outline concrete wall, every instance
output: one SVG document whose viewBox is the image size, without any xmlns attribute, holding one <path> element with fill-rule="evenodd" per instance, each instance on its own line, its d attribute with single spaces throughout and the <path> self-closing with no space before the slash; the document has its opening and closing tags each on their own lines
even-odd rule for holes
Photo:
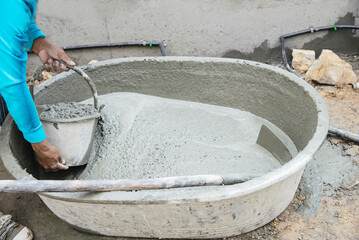
<svg viewBox="0 0 359 240">
<path fill-rule="evenodd" d="M 308 28 L 312 26 L 324 26 L 338 23 L 345 24 L 354 24 L 355 17 L 359 17 L 359 0 L 206 0 L 70 0 L 43 0 L 38 3 L 37 24 L 51 40 L 61 46 L 98 43 L 151 40 L 167 41 L 166 51 L 168 55 L 175 55 L 229 57 L 244 58 L 263 61 L 280 60 L 279 41 L 279 35 Z M 69 55 L 75 59 L 79 64 L 83 64 L 92 59 L 106 59 L 115 57 L 161 55 L 158 48 L 136 48 L 106 49 L 79 51 L 69 51 Z M 319 49 L 325 39 L 330 39 L 330 34 L 323 32 L 289 41 L 289 46 L 303 47 L 305 43 L 314 43 L 305 47 Z M 355 36 L 350 29 L 347 33 L 335 40 L 341 42 L 344 35 L 346 39 Z M 40 64 L 30 56 L 30 66 Z M 357 40 L 354 49 L 359 49 Z M 352 47 L 353 43 L 344 44 Z"/>
</svg>

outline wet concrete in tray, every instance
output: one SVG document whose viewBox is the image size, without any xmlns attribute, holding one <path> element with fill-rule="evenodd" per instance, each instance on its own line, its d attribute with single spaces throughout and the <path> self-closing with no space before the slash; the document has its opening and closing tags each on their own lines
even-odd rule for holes
<svg viewBox="0 0 359 240">
<path fill-rule="evenodd" d="M 292 145 L 288 148 L 297 150 L 289 137 L 277 127 L 268 121 L 253 114 L 236 109 L 157 97 L 141 94 L 121 92 L 102 95 L 98 100 L 105 105 L 102 111 L 102 126 L 97 132 L 92 153 L 86 168 L 77 178 L 82 179 L 104 179 L 149 178 L 209 174 L 238 174 L 261 175 L 281 166 L 277 159 L 268 151 L 256 143 L 257 136 L 262 125 L 268 126 L 282 138 L 286 138 L 286 142 Z"/>
</svg>

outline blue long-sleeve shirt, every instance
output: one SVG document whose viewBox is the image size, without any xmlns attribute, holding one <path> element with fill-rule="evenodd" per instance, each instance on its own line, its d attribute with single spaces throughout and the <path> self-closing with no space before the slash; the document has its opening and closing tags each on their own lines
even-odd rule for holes
<svg viewBox="0 0 359 240">
<path fill-rule="evenodd" d="M 36 108 L 26 84 L 26 80 L 27 54 L 26 49 L 31 49 L 35 39 L 46 36 L 36 26 L 34 19 L 36 8 L 37 0 L 5 0 L 0 2 L 0 93 L 4 98 L 8 108 L 9 112 L 12 116 L 15 122 L 23 134 L 25 139 L 32 143 L 42 142 L 46 137 L 37 113 Z"/>
</svg>

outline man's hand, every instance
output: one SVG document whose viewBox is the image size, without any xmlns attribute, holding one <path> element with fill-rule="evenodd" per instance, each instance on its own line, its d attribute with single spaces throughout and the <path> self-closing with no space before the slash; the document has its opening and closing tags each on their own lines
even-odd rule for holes
<svg viewBox="0 0 359 240">
<path fill-rule="evenodd" d="M 65 62 L 70 65 L 76 65 L 66 54 L 61 48 L 47 40 L 46 38 L 38 38 L 34 40 L 32 49 L 34 53 L 38 55 L 42 63 L 44 64 L 46 71 L 51 72 L 55 72 L 68 71 L 69 69 L 65 66 L 56 60 L 61 60 Z M 39 143 L 31 143 L 33 150 L 35 151 L 38 163 L 48 172 L 55 172 L 61 170 L 67 170 L 68 166 L 65 165 L 65 161 L 61 158 L 61 154 L 57 148 L 50 144 L 46 139 Z"/>
<path fill-rule="evenodd" d="M 47 40 L 46 38 L 36 38 L 38 39 L 34 40 L 32 49 L 34 53 L 38 55 L 41 61 L 45 66 L 46 71 L 51 72 L 56 72 L 67 71 L 70 70 L 63 65 L 64 64 L 59 64 L 58 60 L 62 60 L 68 64 L 71 65 L 75 65 L 75 64 L 66 54 L 61 48 Z"/>
<path fill-rule="evenodd" d="M 69 167 L 65 165 L 65 161 L 61 158 L 61 154 L 57 148 L 49 143 L 46 139 L 45 140 L 39 143 L 31 143 L 33 150 L 35 151 L 38 163 L 44 168 L 46 172 L 55 172 L 61 170 L 67 170 Z"/>
</svg>

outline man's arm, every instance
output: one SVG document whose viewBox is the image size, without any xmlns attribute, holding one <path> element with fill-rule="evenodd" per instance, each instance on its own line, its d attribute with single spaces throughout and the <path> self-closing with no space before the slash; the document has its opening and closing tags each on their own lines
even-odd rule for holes
<svg viewBox="0 0 359 240">
<path fill-rule="evenodd" d="M 40 49 L 37 53 L 44 52 L 43 56 L 41 60 L 47 62 L 60 56 L 62 51 L 61 49 L 52 44 L 45 45 L 41 44 L 37 45 L 35 39 L 43 39 L 44 35 L 37 28 L 33 20 L 29 21 L 29 12 L 25 3 L 21 1 L 5 1 L 1 3 L 0 14 L 0 91 L 7 104 L 9 111 L 17 125 L 22 132 L 25 139 L 31 143 L 36 153 L 38 162 L 48 171 L 56 171 L 60 169 L 68 169 L 65 165 L 60 153 L 57 148 L 48 143 L 34 104 L 26 84 L 26 62 L 27 58 L 26 47 Z M 55 70 L 53 63 L 48 65 Z M 47 52 L 50 47 L 51 51 Z M 65 61 L 69 59 L 61 59 Z M 29 38 L 28 33 L 32 39 Z"/>
<path fill-rule="evenodd" d="M 37 114 L 36 108 L 26 84 L 26 59 L 21 55 L 18 56 L 10 51 L 15 46 L 10 41 L 4 42 L 0 40 L 0 92 L 5 100 L 9 111 L 26 140 L 31 143 L 34 150 L 37 156 L 37 160 L 44 169 L 48 171 L 56 171 L 62 169 L 66 169 L 69 168 L 63 164 L 65 163 L 61 157 L 61 153 L 54 147 L 47 142 L 45 133 Z"/>
<path fill-rule="evenodd" d="M 31 50 L 37 55 L 38 55 L 42 63 L 45 65 L 46 71 L 51 72 L 59 72 L 69 70 L 65 66 L 55 61 L 56 60 L 61 60 L 65 61 L 68 65 L 76 65 L 66 54 L 63 50 L 56 45 L 50 42 L 36 25 L 34 19 L 32 18 L 28 26 L 27 37 L 28 35 L 27 49 Z"/>
<path fill-rule="evenodd" d="M 56 45 L 47 40 L 47 38 L 40 38 L 42 37 L 35 39 L 32 49 L 34 53 L 38 55 L 41 61 L 45 66 L 46 71 L 51 72 L 57 72 L 66 71 L 70 70 L 66 68 L 63 64 L 59 64 L 59 62 L 55 60 L 61 60 L 65 62 L 70 65 L 75 65 L 75 63 L 68 57 L 64 51 Z"/>
<path fill-rule="evenodd" d="M 34 18 L 33 17 L 30 21 L 30 22 L 28 25 L 28 29 L 27 33 L 28 39 L 26 46 L 27 49 L 30 50 L 33 48 L 34 42 L 36 39 L 41 38 L 45 38 L 45 36 L 42 32 L 36 25 Z"/>
<path fill-rule="evenodd" d="M 62 60 L 71 65 L 75 65 L 62 49 L 56 45 L 47 40 L 45 36 L 41 31 L 36 25 L 34 19 L 32 18 L 28 27 L 27 33 L 28 37 L 27 48 L 33 51 L 37 55 L 38 55 L 42 63 L 44 64 L 47 71 L 56 72 L 66 71 L 68 70 L 65 66 L 61 64 L 60 65 L 54 60 Z M 52 146 L 45 138 L 42 142 L 32 142 L 31 145 L 37 156 L 38 161 L 46 170 L 55 171 L 59 169 L 64 170 L 69 168 L 65 165 L 64 167 L 65 161 L 61 158 L 61 154 L 56 147 Z"/>
<path fill-rule="evenodd" d="M 38 55 L 43 64 L 44 64 L 47 71 L 55 72 L 65 71 L 69 70 L 62 64 L 58 64 L 57 60 L 61 60 L 65 61 L 68 65 L 75 65 L 62 49 L 57 46 L 46 39 L 47 38 L 40 37 L 33 41 L 32 49 L 34 53 Z M 61 155 L 56 147 L 52 146 L 46 139 L 38 143 L 31 143 L 32 147 L 36 153 L 38 162 L 46 169 L 51 171 L 55 171 L 59 169 L 64 170 L 68 169 L 67 165 L 64 168 L 65 161 L 61 157 Z"/>
</svg>

